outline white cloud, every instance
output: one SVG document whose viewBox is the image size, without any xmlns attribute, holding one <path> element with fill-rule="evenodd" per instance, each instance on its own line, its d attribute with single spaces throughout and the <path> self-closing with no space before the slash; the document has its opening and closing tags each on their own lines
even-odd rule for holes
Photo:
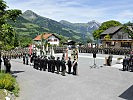
<svg viewBox="0 0 133 100">
<path fill-rule="evenodd" d="M 14 0 L 6 0 L 11 8 L 17 8 L 23 10 L 23 11 L 28 10 L 32 10 L 38 14 L 42 16 L 46 17 L 59 21 L 63 19 L 73 22 L 86 22 L 90 20 L 96 20 L 102 22 L 107 20 L 114 19 L 121 21 L 122 21 L 126 18 L 128 21 L 128 18 L 131 19 L 132 13 L 129 9 L 133 8 L 133 3 L 128 4 L 127 2 L 132 0 L 129 0 L 125 2 L 125 0 L 118 0 L 114 1 L 110 0 L 108 2 L 104 0 L 103 0 L 96 2 L 97 0 L 61 0 L 15 0 L 15 2 L 14 4 Z M 21 1 L 21 3 L 19 2 Z"/>
<path fill-rule="evenodd" d="M 125 22 L 132 21 L 133 19 L 133 11 L 129 10 L 125 10 L 121 12 L 116 15 L 117 19 L 123 21 L 121 22 Z"/>
</svg>

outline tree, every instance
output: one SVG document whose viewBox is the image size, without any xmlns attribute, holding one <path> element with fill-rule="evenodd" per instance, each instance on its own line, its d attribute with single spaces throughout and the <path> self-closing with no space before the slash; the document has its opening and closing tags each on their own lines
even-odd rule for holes
<svg viewBox="0 0 133 100">
<path fill-rule="evenodd" d="M 13 9 L 15 10 L 7 10 L 7 7 L 9 6 L 7 6 L 5 1 L 1 0 L 0 1 L 0 48 L 6 50 L 10 49 L 14 47 L 15 34 L 15 30 L 13 28 L 9 23 L 8 25 L 8 20 L 12 20 L 14 23 L 16 18 L 17 17 L 21 14 L 21 10 Z"/>
<path fill-rule="evenodd" d="M 124 24 L 122 27 L 122 30 L 130 35 L 133 40 L 133 26 L 131 26 L 131 30 L 127 25 Z M 130 23 L 130 25 L 131 25 L 131 24 Z"/>
<path fill-rule="evenodd" d="M 105 35 L 104 39 L 106 40 L 110 40 L 111 39 L 109 34 L 108 34 L 106 35 Z"/>
<path fill-rule="evenodd" d="M 132 24 L 130 21 L 126 23 L 123 25 L 129 26 L 133 26 L 133 22 Z"/>
<path fill-rule="evenodd" d="M 88 36 L 87 43 L 92 43 L 94 41 L 89 37 Z"/>
<path fill-rule="evenodd" d="M 103 22 L 101 26 L 100 25 L 99 29 L 94 31 L 93 34 L 94 39 L 99 39 L 100 38 L 100 34 L 103 32 L 107 29 L 111 27 L 119 26 L 122 25 L 120 22 L 112 20 L 104 22 Z"/>
</svg>

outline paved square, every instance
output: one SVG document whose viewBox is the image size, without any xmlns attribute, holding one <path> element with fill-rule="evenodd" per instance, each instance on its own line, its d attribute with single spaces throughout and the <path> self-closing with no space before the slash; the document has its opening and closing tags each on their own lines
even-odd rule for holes
<svg viewBox="0 0 133 100">
<path fill-rule="evenodd" d="M 66 74 L 66 76 L 62 76 L 54 73 L 50 73 L 46 71 L 41 71 L 33 69 L 32 66 L 22 64 L 22 60 L 18 59 L 14 60 L 11 61 L 12 67 L 12 71 L 15 71 L 14 75 L 16 75 L 21 88 L 20 93 L 20 97 L 16 99 L 21 100 L 126 100 L 133 100 L 133 74 L 132 72 L 122 71 L 117 68 L 114 68 L 113 66 L 117 67 L 121 68 L 123 66 L 120 64 L 115 65 L 117 56 L 114 56 L 113 61 L 113 65 L 112 67 L 106 67 L 92 69 L 91 70 L 89 66 L 93 65 L 93 61 L 92 54 L 79 54 L 78 71 L 78 76 L 75 76 Z M 100 66 L 104 64 L 104 59 L 106 55 L 102 55 L 98 54 L 97 57 L 96 62 L 98 66 Z M 61 55 L 57 55 L 55 56 L 59 56 Z"/>
</svg>

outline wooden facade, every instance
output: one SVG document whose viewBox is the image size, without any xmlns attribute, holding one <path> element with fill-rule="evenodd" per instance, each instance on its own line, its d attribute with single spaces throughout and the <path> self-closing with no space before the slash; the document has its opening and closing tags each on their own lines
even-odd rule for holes
<svg viewBox="0 0 133 100">
<path fill-rule="evenodd" d="M 133 48 L 133 40 L 129 34 L 130 33 L 126 33 L 122 28 L 122 26 L 118 26 L 116 27 L 112 27 L 106 30 L 102 33 L 101 34 L 100 38 L 102 42 L 103 47 L 104 47 L 107 48 L 105 47 L 118 48 Z M 108 34 L 110 38 L 106 39 L 105 36 L 107 36 Z"/>
</svg>

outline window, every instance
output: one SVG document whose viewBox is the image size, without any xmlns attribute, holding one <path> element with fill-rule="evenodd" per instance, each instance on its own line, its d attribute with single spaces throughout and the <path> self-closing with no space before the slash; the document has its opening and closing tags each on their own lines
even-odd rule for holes
<svg viewBox="0 0 133 100">
<path fill-rule="evenodd" d="M 127 42 L 121 42 L 121 47 L 130 47 L 131 49 L 131 43 Z"/>
<path fill-rule="evenodd" d="M 57 41 L 57 39 L 54 39 L 54 41 Z"/>
<path fill-rule="evenodd" d="M 53 40 L 49 39 L 47 40 L 50 42 Z"/>
</svg>

